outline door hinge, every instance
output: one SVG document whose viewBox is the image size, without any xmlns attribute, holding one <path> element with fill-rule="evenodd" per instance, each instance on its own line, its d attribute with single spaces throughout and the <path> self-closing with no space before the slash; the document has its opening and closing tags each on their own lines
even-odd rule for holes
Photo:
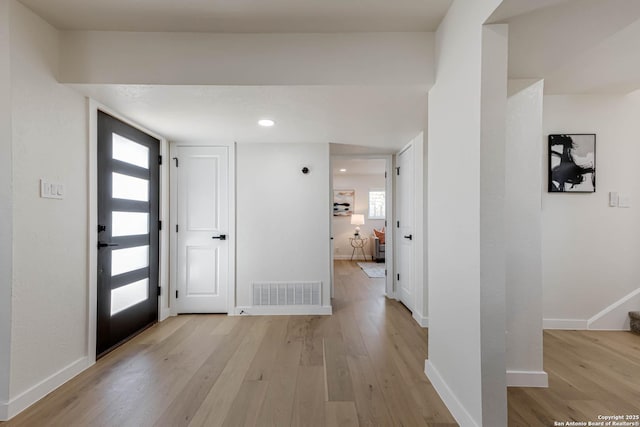
<svg viewBox="0 0 640 427">
<path fill-rule="evenodd" d="M 385 227 L 387 227 L 387 220 L 385 220 L 384 225 L 385 223 Z"/>
<path fill-rule="evenodd" d="M 178 167 L 179 167 L 179 161 L 177 157 L 174 157 L 173 160 L 175 160 L 175 166 Z"/>
<path fill-rule="evenodd" d="M 176 233 L 179 232 L 179 227 L 177 223 L 176 226 Z"/>
<path fill-rule="evenodd" d="M 387 273 L 388 273 L 387 269 L 385 269 L 385 277 L 387 277 Z"/>
<path fill-rule="evenodd" d="M 387 178 L 387 172 L 385 172 L 385 178 Z"/>
<path fill-rule="evenodd" d="M 400 221 L 397 221 L 397 228 L 401 227 L 400 226 Z"/>
<path fill-rule="evenodd" d="M 400 279 L 400 275 L 398 272 L 397 277 L 398 282 Z"/>
<path fill-rule="evenodd" d="M 179 293 L 179 291 L 177 290 L 175 292 L 176 298 L 177 300 Z"/>
<path fill-rule="evenodd" d="M 400 175 L 400 167 L 396 167 L 396 171 L 398 176 Z"/>
<path fill-rule="evenodd" d="M 162 292 L 162 290 L 161 286 L 158 286 L 157 289 L 157 295 L 160 296 L 161 296 Z"/>
<path fill-rule="evenodd" d="M 160 220 L 158 220 L 158 230 L 161 231 L 162 229 L 162 221 Z"/>
<path fill-rule="evenodd" d="M 159 155 L 158 158 L 158 164 L 161 165 L 163 164 L 163 160 L 162 155 Z"/>
</svg>

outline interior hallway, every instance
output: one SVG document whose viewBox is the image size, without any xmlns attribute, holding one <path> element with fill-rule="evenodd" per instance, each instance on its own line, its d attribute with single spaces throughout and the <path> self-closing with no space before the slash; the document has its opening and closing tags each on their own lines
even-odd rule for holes
<svg viewBox="0 0 640 427">
<path fill-rule="evenodd" d="M 151 328 L 102 359 L 97 364 L 2 426 L 166 426 L 207 425 L 332 426 L 371 425 L 390 426 L 457 425 L 423 373 L 427 349 L 427 331 L 417 325 L 405 307 L 384 297 L 384 279 L 369 279 L 354 262 L 336 260 L 334 316 L 229 317 L 224 315 L 194 315 L 173 317 Z"/>
</svg>

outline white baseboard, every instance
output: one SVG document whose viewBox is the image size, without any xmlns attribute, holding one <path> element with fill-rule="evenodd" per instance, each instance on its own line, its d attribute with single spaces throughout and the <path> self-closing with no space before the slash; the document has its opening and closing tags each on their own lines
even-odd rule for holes
<svg viewBox="0 0 640 427">
<path fill-rule="evenodd" d="M 428 317 L 425 317 L 418 313 L 414 311 L 412 315 L 413 319 L 423 328 L 428 328 L 429 324 L 428 319 Z"/>
<path fill-rule="evenodd" d="M 19 395 L 5 404 L 5 411 L 0 405 L 0 421 L 12 418 L 56 389 L 82 372 L 94 364 L 87 356 L 79 359 L 45 379 Z M 2 415 L 6 415 L 6 418 L 2 419 Z"/>
<path fill-rule="evenodd" d="M 506 378 L 508 387 L 531 387 L 548 388 L 548 376 L 546 372 L 542 371 L 515 371 L 507 370 L 507 374 Z"/>
<path fill-rule="evenodd" d="M 588 327 L 588 321 L 585 319 L 543 319 L 543 329 L 558 330 L 586 330 Z"/>
<path fill-rule="evenodd" d="M 8 413 L 8 406 L 9 406 L 8 402 L 4 401 L 0 401 L 0 422 L 4 421 L 8 421 L 9 418 Z"/>
<path fill-rule="evenodd" d="M 448 386 L 434 365 L 427 359 L 425 362 L 425 373 L 427 377 L 459 425 L 463 427 L 478 427 L 479 425 L 471 416 Z"/>
<path fill-rule="evenodd" d="M 277 315 L 332 315 L 332 306 L 317 306 L 295 305 L 291 305 L 289 306 L 240 306 L 235 308 L 234 315 L 249 315 L 254 316 L 258 315 L 262 316 Z"/>
</svg>

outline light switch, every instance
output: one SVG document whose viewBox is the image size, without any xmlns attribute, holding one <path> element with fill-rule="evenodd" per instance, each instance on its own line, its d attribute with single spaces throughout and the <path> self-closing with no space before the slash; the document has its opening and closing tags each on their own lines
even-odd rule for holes
<svg viewBox="0 0 640 427">
<path fill-rule="evenodd" d="M 625 194 L 621 193 L 619 195 L 618 203 L 618 207 L 623 208 L 630 208 L 631 206 L 631 199 L 629 194 L 623 193 Z"/>
<path fill-rule="evenodd" d="M 65 187 L 64 184 L 58 183 L 54 183 L 41 179 L 40 182 L 40 194 L 41 198 L 63 199 L 65 191 Z"/>
<path fill-rule="evenodd" d="M 612 207 L 617 207 L 619 202 L 619 196 L 617 192 L 610 192 L 609 195 L 609 206 Z"/>
</svg>

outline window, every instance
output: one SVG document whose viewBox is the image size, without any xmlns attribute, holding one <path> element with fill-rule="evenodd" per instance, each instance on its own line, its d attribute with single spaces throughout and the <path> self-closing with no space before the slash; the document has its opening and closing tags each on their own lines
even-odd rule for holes
<svg viewBox="0 0 640 427">
<path fill-rule="evenodd" d="M 369 206 L 368 219 L 385 219 L 385 190 L 369 190 Z"/>
</svg>

